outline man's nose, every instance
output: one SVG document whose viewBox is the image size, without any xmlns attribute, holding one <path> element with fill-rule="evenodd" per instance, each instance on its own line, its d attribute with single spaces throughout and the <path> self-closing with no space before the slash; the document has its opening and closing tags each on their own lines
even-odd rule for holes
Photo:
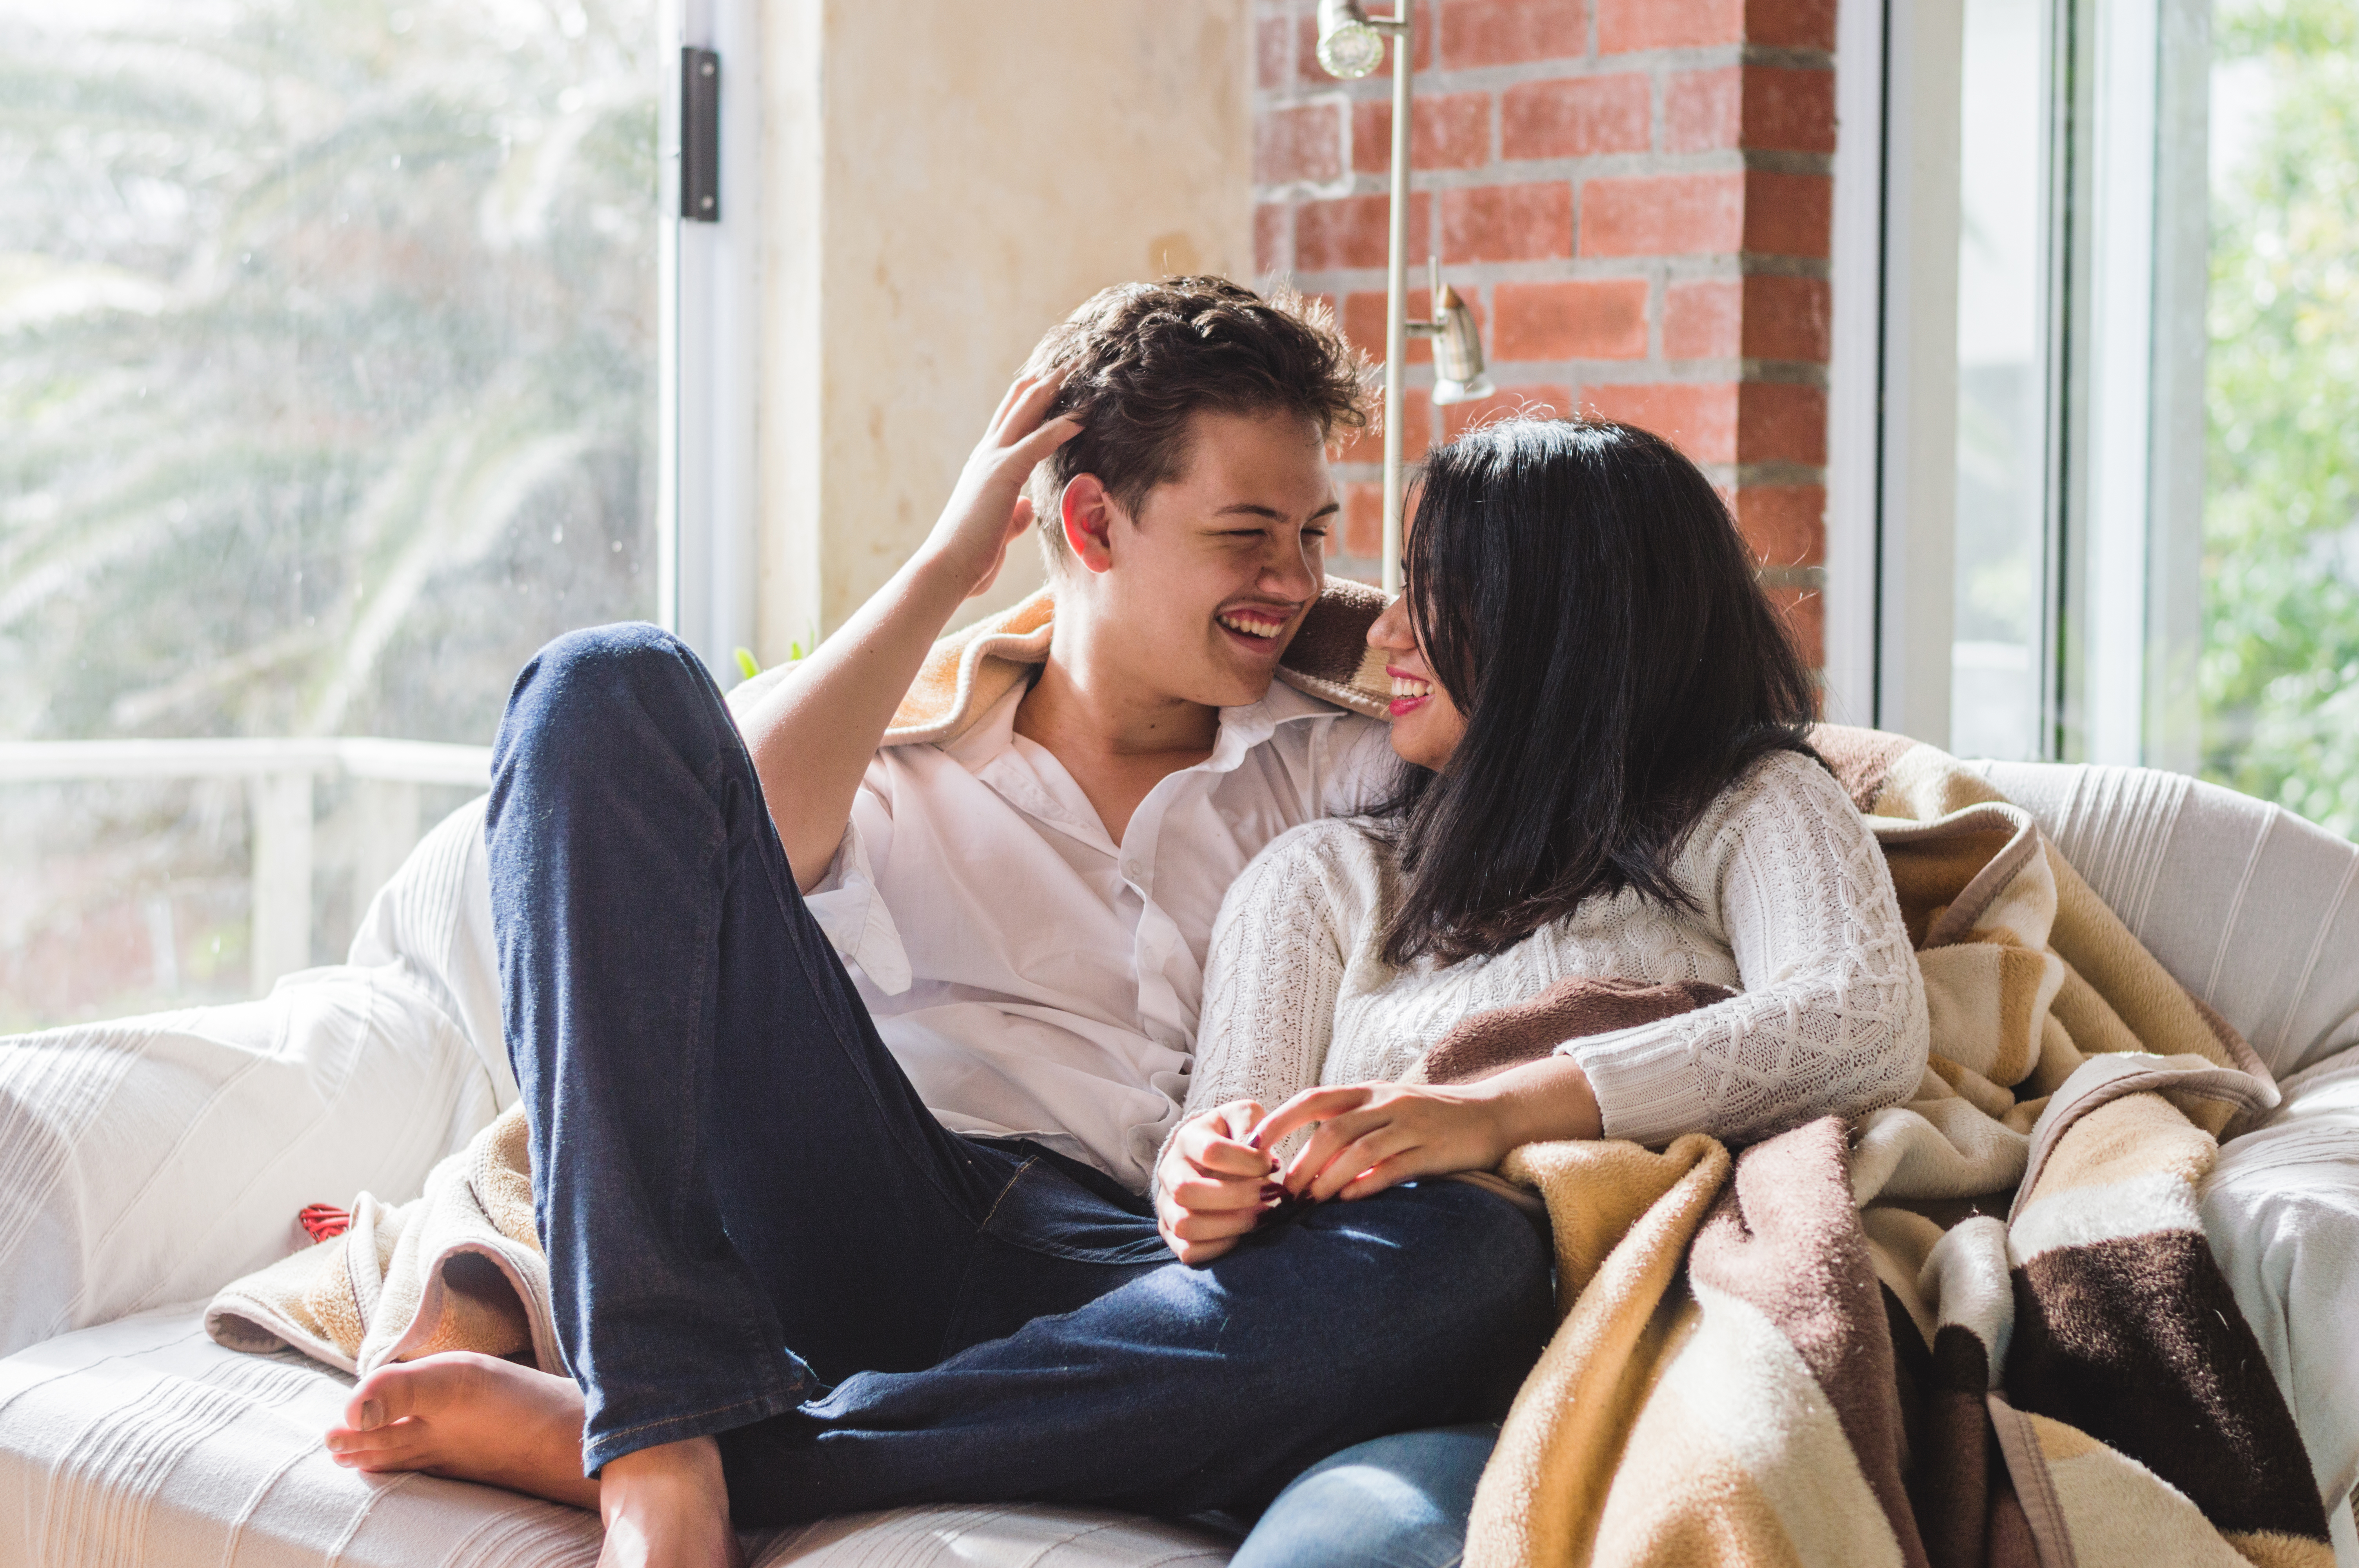
<svg viewBox="0 0 2359 1568">
<path fill-rule="evenodd" d="M 1281 540 L 1274 545 L 1261 572 L 1260 586 L 1276 596 L 1304 600 L 1316 596 L 1321 587 L 1321 570 L 1315 559 L 1316 549 L 1306 537 L 1290 542 Z"/>
</svg>

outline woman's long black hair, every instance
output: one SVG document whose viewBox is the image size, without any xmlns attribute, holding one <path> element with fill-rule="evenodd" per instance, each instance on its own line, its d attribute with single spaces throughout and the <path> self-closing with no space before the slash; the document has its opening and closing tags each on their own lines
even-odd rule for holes
<svg viewBox="0 0 2359 1568">
<path fill-rule="evenodd" d="M 1687 834 L 1714 797 L 1761 755 L 1780 749 L 1812 754 L 1803 734 L 1816 707 L 1813 683 L 1779 616 L 1759 590 L 1749 553 L 1710 481 L 1664 438 L 1615 422 L 1516 419 L 1482 427 L 1435 451 L 1426 462 L 1405 561 L 1408 614 L 1437 678 L 1467 720 L 1464 735 L 1440 773 L 1409 767 L 1397 792 L 1375 811 L 1376 830 L 1398 846 L 1406 889 L 1386 935 L 1386 957 L 1397 966 L 1427 955 L 1443 963 L 1502 951 L 1593 897 L 1633 889 L 1672 905 L 1693 906 L 1672 868 Z"/>
</svg>

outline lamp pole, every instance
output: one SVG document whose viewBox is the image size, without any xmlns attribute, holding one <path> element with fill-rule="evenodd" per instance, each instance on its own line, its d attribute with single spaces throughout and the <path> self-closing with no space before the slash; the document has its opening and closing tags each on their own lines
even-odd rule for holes
<svg viewBox="0 0 2359 1568">
<path fill-rule="evenodd" d="M 1393 17 L 1372 24 L 1392 36 L 1392 101 L 1384 431 L 1382 583 L 1386 595 L 1397 595 L 1402 588 L 1405 363 L 1408 334 L 1406 274 L 1408 229 L 1414 0 L 1396 0 Z"/>
<path fill-rule="evenodd" d="M 1397 0 L 1391 17 L 1370 18 L 1361 0 L 1320 0 L 1318 59 L 1330 74 L 1348 81 L 1372 74 L 1390 37 L 1393 73 L 1385 376 L 1382 577 L 1387 594 L 1400 591 L 1403 540 L 1406 345 L 1409 335 L 1436 339 L 1434 403 L 1454 405 L 1492 395 L 1494 388 L 1485 373 L 1480 339 L 1472 309 L 1440 281 L 1438 260 L 1432 262 L 1431 319 L 1412 321 L 1408 317 L 1406 293 L 1411 136 L 1414 0 Z"/>
</svg>

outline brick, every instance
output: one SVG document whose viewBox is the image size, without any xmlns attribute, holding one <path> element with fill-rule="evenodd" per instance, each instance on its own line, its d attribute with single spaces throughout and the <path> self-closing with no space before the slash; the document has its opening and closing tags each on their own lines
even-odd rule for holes
<svg viewBox="0 0 2359 1568">
<path fill-rule="evenodd" d="M 1577 406 L 1571 387 L 1560 384 L 1541 384 L 1505 387 L 1485 399 L 1440 407 L 1443 440 L 1453 440 L 1470 429 L 1516 417 L 1570 419 Z"/>
<path fill-rule="evenodd" d="M 1834 46 L 1835 0 L 1598 0 L 1597 45 L 1600 55 L 1647 49 L 1705 47 L 1746 42 L 1777 47 L 1829 50 Z"/>
<path fill-rule="evenodd" d="M 1454 189 L 1442 193 L 1442 257 L 1450 263 L 1568 258 L 1572 254 L 1572 191 L 1568 181 L 1543 182 Z"/>
<path fill-rule="evenodd" d="M 1386 289 L 1353 291 L 1344 297 L 1341 323 L 1346 339 L 1379 362 L 1384 358 L 1386 334 L 1386 312 L 1388 297 Z M 1403 363 L 1415 364 L 1431 361 L 1430 339 L 1413 336 L 1408 339 Z M 1408 291 L 1407 308 L 1412 319 L 1430 315 L 1430 292 L 1422 287 Z M 1470 299 L 1480 320 L 1480 301 Z"/>
<path fill-rule="evenodd" d="M 1825 363 L 1830 356 L 1831 287 L 1825 279 L 1757 275 L 1743 278 L 1671 284 L 1667 290 L 1663 352 L 1669 360 L 1743 358 Z"/>
<path fill-rule="evenodd" d="M 1382 267 L 1386 265 L 1387 250 L 1388 198 L 1382 193 L 1302 203 L 1296 211 L 1295 234 L 1296 267 L 1307 273 L 1345 268 Z M 1430 197 L 1417 192 L 1410 199 L 1408 254 L 1413 259 L 1428 254 L 1430 241 Z"/>
<path fill-rule="evenodd" d="M 1756 66 L 1731 66 L 1715 70 L 1676 73 L 1668 80 L 1665 104 L 1665 147 L 1673 152 L 1730 149 L 1832 152 L 1836 135 L 1832 70 Z"/>
<path fill-rule="evenodd" d="M 1441 9 L 1440 53 L 1447 70 L 1580 57 L 1587 53 L 1587 27 L 1582 0 L 1450 0 Z"/>
<path fill-rule="evenodd" d="M 1478 168 L 1491 161 L 1491 94 L 1481 92 L 1418 97 L 1412 103 L 1411 166 L 1419 169 Z M 1353 165 L 1356 171 L 1381 174 L 1389 169 L 1392 112 L 1389 100 L 1362 101 L 1353 104 L 1352 125 Z"/>
<path fill-rule="evenodd" d="M 1257 204 L 1254 217 L 1255 264 L 1256 271 L 1264 274 L 1291 270 L 1293 264 L 1291 241 L 1293 208 L 1285 202 Z"/>
<path fill-rule="evenodd" d="M 1783 48 L 1832 50 L 1835 48 L 1837 0 L 1749 0 L 1745 7 L 1747 38 L 1753 43 Z"/>
<path fill-rule="evenodd" d="M 1598 0 L 1597 49 L 1601 55 L 1659 49 L 1691 48 L 1745 42 L 1745 0 Z"/>
<path fill-rule="evenodd" d="M 1745 318 L 1742 279 L 1714 280 L 1670 284 L 1667 288 L 1664 313 L 1663 353 L 1668 360 L 1733 359 L 1741 356 Z"/>
<path fill-rule="evenodd" d="M 1826 393 L 1818 387 L 1786 383 L 1747 382 L 1739 389 L 1736 460 L 1746 462 L 1788 462 L 1821 466 L 1826 460 Z"/>
<path fill-rule="evenodd" d="M 1732 66 L 1721 69 L 1672 74 L 1667 81 L 1665 102 L 1665 148 L 1670 152 L 1742 147 L 1744 83 L 1742 67 Z"/>
<path fill-rule="evenodd" d="M 1836 129 L 1833 73 L 1828 70 L 1748 66 L 1744 69 L 1743 146 L 1755 150 L 1782 150 L 1831 153 L 1834 150 Z"/>
<path fill-rule="evenodd" d="M 1344 122 L 1342 104 L 1331 103 L 1266 110 L 1255 118 L 1255 180 L 1261 185 L 1298 181 L 1332 182 L 1343 177 Z"/>
<path fill-rule="evenodd" d="M 1815 258 L 1829 255 L 1832 187 L 1832 177 L 1754 171 L 1745 175 L 1744 250 L 1761 254 Z"/>
<path fill-rule="evenodd" d="M 1819 591 L 1785 588 L 1767 589 L 1766 596 L 1786 622 L 1788 632 L 1804 664 L 1813 671 L 1824 668 L 1824 598 Z"/>
<path fill-rule="evenodd" d="M 1824 257 L 1828 253 L 1832 183 L 1828 176 L 1753 172 L 1593 178 L 1582 186 L 1578 253 L 1584 256 L 1699 254 L 1745 252 L 1803 257 Z"/>
<path fill-rule="evenodd" d="M 1744 279 L 1744 325 L 1742 353 L 1745 358 L 1824 364 L 1831 357 L 1831 287 L 1827 279 L 1760 275 Z"/>
<path fill-rule="evenodd" d="M 1404 387 L 1404 450 L 1410 460 L 1417 459 L 1432 440 L 1432 406 L 1429 390 L 1421 388 Z M 1370 424 L 1337 451 L 1333 459 L 1337 462 L 1377 464 L 1383 460 L 1383 427 L 1381 381 L 1371 401 L 1372 414 Z"/>
<path fill-rule="evenodd" d="M 1666 384 L 1601 385 L 1583 388 L 1582 407 L 1599 416 L 1633 425 L 1669 438 L 1694 461 L 1704 464 L 1736 461 L 1737 449 L 1739 386 L 1734 383 Z"/>
<path fill-rule="evenodd" d="M 1262 90 L 1277 90 L 1284 88 L 1292 77 L 1295 66 L 1293 46 L 1299 26 L 1291 17 L 1265 17 L 1256 23 L 1255 40 L 1256 84 Z"/>
<path fill-rule="evenodd" d="M 1723 253 L 1737 251 L 1745 234 L 1747 176 L 1739 173 L 1592 178 L 1582 186 L 1578 253 L 1584 256 L 1653 255 Z"/>
<path fill-rule="evenodd" d="M 1651 85 L 1648 78 L 1636 73 L 1519 84 L 1501 95 L 1502 157 L 1508 159 L 1588 156 L 1647 150 L 1651 144 Z"/>
<path fill-rule="evenodd" d="M 1825 490 L 1816 485 L 1754 486 L 1741 488 L 1735 497 L 1734 509 L 1741 535 L 1757 559 L 1766 565 L 1786 567 L 1822 564 L 1825 554 Z"/>
<path fill-rule="evenodd" d="M 1642 359 L 1647 354 L 1647 282 L 1643 279 L 1580 279 L 1502 283 L 1495 287 L 1496 320 L 1492 336 L 1494 355 L 1504 362 L 1593 359 Z"/>
<path fill-rule="evenodd" d="M 1342 552 L 1347 556 L 1381 562 L 1383 540 L 1383 495 L 1381 482 L 1353 481 L 1345 483 L 1343 503 Z"/>
</svg>

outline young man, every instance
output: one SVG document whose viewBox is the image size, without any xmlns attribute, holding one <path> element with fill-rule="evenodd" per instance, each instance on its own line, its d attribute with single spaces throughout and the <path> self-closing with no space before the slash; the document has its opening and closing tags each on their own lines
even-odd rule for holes
<svg viewBox="0 0 2359 1568">
<path fill-rule="evenodd" d="M 1093 1500 L 1170 1514 L 1257 1508 L 1304 1465 L 1356 1440 L 1499 1408 L 1546 1331 L 1548 1260 L 1513 1206 L 1472 1185 L 1431 1183 L 1309 1213 L 1284 1248 L 1247 1242 L 1202 1270 L 1177 1263 L 1140 1192 L 1184 1094 L 1209 931 L 1226 883 L 1277 832 L 1360 802 L 1391 773 L 1383 729 L 1271 682 L 1280 655 L 1321 592 L 1324 539 L 1336 507 L 1324 442 L 1360 416 L 1353 359 L 1325 325 L 1220 279 L 1109 289 L 1049 334 L 998 411 L 926 546 L 794 675 L 728 711 L 691 654 L 650 627 L 607 628 L 559 640 L 520 676 L 498 742 L 488 830 L 510 1049 L 531 1122 L 537 1209 L 571 1380 L 475 1357 L 428 1357 L 365 1379 L 329 1446 L 362 1468 L 431 1468 L 602 1509 L 610 1562 L 725 1563 L 729 1511 L 754 1524 L 921 1500 Z M 1037 512 L 1054 564 L 1054 621 L 990 639 L 1029 679 L 969 648 L 931 724 L 889 730 L 948 618 L 989 581 Z"/>
</svg>

